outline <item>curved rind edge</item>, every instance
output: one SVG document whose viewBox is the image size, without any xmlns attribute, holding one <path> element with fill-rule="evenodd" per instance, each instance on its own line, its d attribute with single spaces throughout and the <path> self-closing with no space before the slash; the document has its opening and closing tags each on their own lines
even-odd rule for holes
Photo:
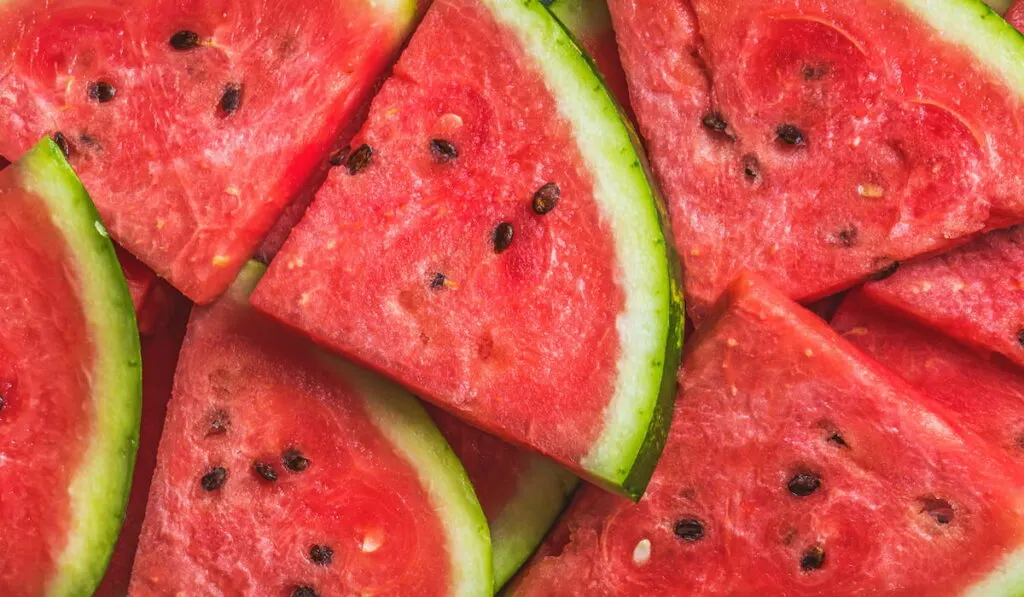
<svg viewBox="0 0 1024 597">
<path fill-rule="evenodd" d="M 996 571 L 991 573 L 983 580 L 971 587 L 964 593 L 964 597 L 1024 597 L 1024 546 L 1004 556 Z"/>
<path fill-rule="evenodd" d="M 659 202 L 630 129 L 621 116 L 620 109 L 587 57 L 560 22 L 537 0 L 481 0 L 497 21 L 515 34 L 522 48 L 548 84 L 561 114 L 577 132 L 578 148 L 594 179 L 594 190 L 601 212 L 612 229 L 626 305 L 616 324 L 622 350 L 617 367 L 615 392 L 606 412 L 604 429 L 580 464 L 588 480 L 609 490 L 636 499 L 642 495 L 666 439 L 675 392 L 675 379 L 681 343 L 681 299 L 677 269 L 672 262 L 669 238 Z"/>
<path fill-rule="evenodd" d="M 47 595 L 54 597 L 91 595 L 103 576 L 122 524 L 133 474 L 141 414 L 141 352 L 134 310 L 128 288 L 111 242 L 86 191 L 54 142 L 47 138 L 28 151 L 15 165 L 23 187 L 44 200 L 53 222 L 67 241 L 81 288 L 84 313 L 97 348 L 92 378 L 95 424 L 80 467 L 72 479 L 69 489 L 71 508 L 68 542 L 58 558 L 56 575 L 48 582 Z"/>
<path fill-rule="evenodd" d="M 568 503 L 580 480 L 568 471 L 555 463 L 539 456 L 534 456 L 526 472 L 520 477 L 515 494 L 501 513 L 490 525 L 493 549 L 494 575 L 494 591 L 499 590 L 519 570 L 541 543 L 549 530 Z"/>
</svg>

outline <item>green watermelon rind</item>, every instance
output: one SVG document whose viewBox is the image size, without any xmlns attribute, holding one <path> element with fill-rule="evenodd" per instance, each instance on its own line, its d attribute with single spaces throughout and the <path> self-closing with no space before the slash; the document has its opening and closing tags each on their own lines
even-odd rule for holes
<svg viewBox="0 0 1024 597">
<path fill-rule="evenodd" d="M 492 594 L 493 579 L 491 541 L 488 523 L 469 479 L 460 461 L 432 420 L 417 400 L 404 389 L 372 373 L 317 350 L 319 356 L 356 390 L 362 400 L 369 418 L 402 458 L 415 470 L 442 524 L 446 537 L 447 550 L 452 558 L 452 586 L 448 597 L 474 597 Z M 249 297 L 266 270 L 266 266 L 256 261 L 248 261 L 228 291 L 232 299 L 247 304 Z"/>
<path fill-rule="evenodd" d="M 112 243 L 88 194 L 54 142 L 45 138 L 15 164 L 23 188 L 42 199 L 53 222 L 67 242 L 73 261 L 69 266 L 76 274 L 81 286 L 83 311 L 96 347 L 96 360 L 91 374 L 95 412 L 94 426 L 80 466 L 73 476 L 69 489 L 71 513 L 68 542 L 59 556 L 55 576 L 48 582 L 46 594 L 53 597 L 90 596 L 102 578 L 117 539 L 128 499 L 135 459 L 141 414 L 141 360 L 140 345 L 132 301 Z"/>
<path fill-rule="evenodd" d="M 590 482 L 637 500 L 645 489 L 665 443 L 675 395 L 676 376 L 682 340 L 682 296 L 660 200 L 651 183 L 644 162 L 618 106 L 584 52 L 539 0 L 482 0 L 494 18 L 517 38 L 521 47 L 548 85 L 560 112 L 577 133 L 578 148 L 594 183 L 594 192 L 602 215 L 612 231 L 626 307 L 616 323 L 622 349 L 617 368 L 614 394 L 606 410 L 604 428 L 581 462 L 582 472 Z"/>
<path fill-rule="evenodd" d="M 991 573 L 983 580 L 970 588 L 964 593 L 964 597 L 1024 597 L 1024 548 L 1019 548 L 1003 557 L 997 570 Z"/>
<path fill-rule="evenodd" d="M 528 469 L 520 476 L 515 493 L 501 512 L 490 524 L 491 537 L 493 548 L 494 590 L 498 590 L 517 572 L 537 548 L 555 521 L 564 509 L 579 483 L 579 479 L 568 471 L 551 461 L 538 456 L 532 458 Z"/>
</svg>

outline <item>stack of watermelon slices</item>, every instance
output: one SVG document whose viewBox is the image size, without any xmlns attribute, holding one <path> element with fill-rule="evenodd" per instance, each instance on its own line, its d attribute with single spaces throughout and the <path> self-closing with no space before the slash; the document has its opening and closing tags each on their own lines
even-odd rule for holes
<svg viewBox="0 0 1024 597">
<path fill-rule="evenodd" d="M 325 3 L 16 0 L 0 6 L 0 44 L 9 58 L 0 68 L 0 195 L 6 259 L 0 358 L 0 595 L 282 595 L 568 595 L 1019 595 L 1024 581 L 1024 187 L 1018 178 L 1024 103 L 1024 39 L 976 0 L 653 2 L 586 0 L 341 0 Z M 696 333 L 682 351 L 682 289 Z M 1001 6 L 1012 24 L 1022 8 Z"/>
</svg>

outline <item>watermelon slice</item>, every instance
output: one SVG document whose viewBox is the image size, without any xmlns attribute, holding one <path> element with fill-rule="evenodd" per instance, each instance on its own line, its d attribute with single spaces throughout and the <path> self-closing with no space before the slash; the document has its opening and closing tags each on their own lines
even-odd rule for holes
<svg viewBox="0 0 1024 597">
<path fill-rule="evenodd" d="M 386 373 L 429 400 L 505 440 L 532 447 L 606 487 L 634 496 L 641 494 L 663 444 L 681 338 L 678 291 L 657 204 L 637 151 L 612 99 L 576 45 L 538 1 L 439 0 L 433 4 L 371 108 L 368 124 L 356 137 L 346 167 L 334 171 L 252 297 L 255 305 L 331 348 Z"/>
<path fill-rule="evenodd" d="M 839 338 L 825 323 L 753 277 L 741 277 L 687 347 L 684 376 L 669 441 L 647 493 L 638 505 L 586 487 L 571 508 L 553 542 L 525 571 L 512 594 L 519 596 L 606 595 L 808 596 L 897 595 L 901 596 L 1018 595 L 1024 580 L 1024 505 L 1019 478 L 976 436 L 954 430 L 931 407 L 931 402 Z"/>
<path fill-rule="evenodd" d="M 683 258 L 689 313 L 699 322 L 728 283 L 744 267 L 761 273 L 790 297 L 808 301 L 827 296 L 871 276 L 885 276 L 902 260 L 951 248 L 975 234 L 1024 221 L 1024 180 L 1015 174 L 1024 168 L 1024 69 L 1024 40 L 984 5 L 973 0 L 903 0 L 803 2 L 799 0 L 656 2 L 613 0 L 609 3 L 638 121 L 668 205 L 677 244 Z"/>
<path fill-rule="evenodd" d="M 903 312 L 964 342 L 1001 354 L 1024 367 L 1024 225 L 1014 228 L 989 234 L 958 250 L 923 262 L 907 266 L 885 281 L 866 285 L 864 291 L 873 299 Z"/>
<path fill-rule="evenodd" d="M 424 405 L 466 470 L 490 527 L 495 589 L 500 589 L 533 553 L 567 503 L 578 483 L 578 479 L 554 463 L 530 452 L 515 447 L 466 424 L 459 419 L 435 407 Z"/>
<path fill-rule="evenodd" d="M 0 5 L 0 93 L 1 155 L 17 155 L 42 134 L 56 138 L 96 199 L 100 211 L 117 241 L 196 302 L 208 302 L 227 287 L 281 212 L 326 157 L 335 137 L 372 89 L 374 82 L 395 54 L 414 18 L 415 0 L 296 2 L 212 0 L 97 0 L 93 2 L 16 0 Z"/>
<path fill-rule="evenodd" d="M 846 298 L 832 321 L 832 327 L 899 376 L 935 399 L 957 414 L 956 422 L 967 427 L 1006 453 L 1010 459 L 1024 466 L 1024 374 L 1001 358 L 988 359 L 936 331 L 894 314 L 875 303 L 862 293 L 856 292 Z"/>
<path fill-rule="evenodd" d="M 1024 30 L 1024 0 L 1018 0 L 1013 3 L 1005 13 L 1005 19 L 1019 31 Z"/>
<path fill-rule="evenodd" d="M 131 300 L 110 241 L 87 194 L 53 142 L 44 140 L 0 174 L 0 237 L 4 258 L 0 274 L 0 310 L 5 315 L 0 337 L 0 500 L 0 596 L 40 596 L 89 595 L 101 579 L 115 542 L 129 492 L 139 421 L 140 395 L 140 352 Z"/>
<path fill-rule="evenodd" d="M 485 595 L 492 587 L 490 552 L 486 522 L 462 467 L 434 425 L 412 397 L 366 373 L 332 359 L 248 308 L 247 297 L 264 269 L 252 261 L 226 294 L 209 307 L 194 309 L 179 364 L 132 578 L 131 595 L 274 595 L 304 597 L 335 595 Z"/>
</svg>

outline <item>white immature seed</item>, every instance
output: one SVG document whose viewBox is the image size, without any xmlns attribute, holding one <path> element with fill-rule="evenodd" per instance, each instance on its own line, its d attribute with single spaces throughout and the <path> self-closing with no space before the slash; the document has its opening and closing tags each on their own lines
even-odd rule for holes
<svg viewBox="0 0 1024 597">
<path fill-rule="evenodd" d="M 633 560 L 636 565 L 643 566 L 650 560 L 652 550 L 652 546 L 649 539 L 644 538 L 637 543 L 633 551 Z"/>
</svg>

